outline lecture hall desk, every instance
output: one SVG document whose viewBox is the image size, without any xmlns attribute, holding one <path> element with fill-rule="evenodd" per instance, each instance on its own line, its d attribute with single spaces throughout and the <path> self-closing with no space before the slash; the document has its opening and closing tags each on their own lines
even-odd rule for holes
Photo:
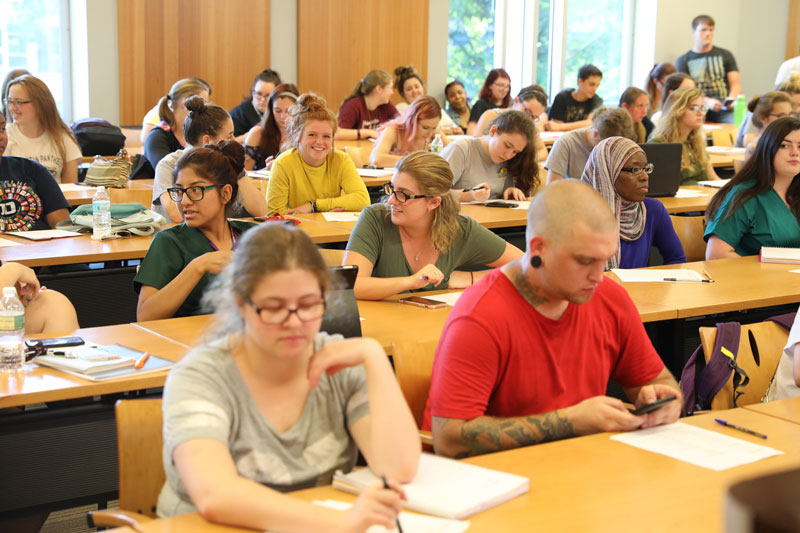
<svg viewBox="0 0 800 533">
<path fill-rule="evenodd" d="M 743 408 L 774 417 L 800 425 L 800 397 L 790 398 L 791 399 L 777 400 L 772 402 L 752 404 Z"/>
<path fill-rule="evenodd" d="M 800 425 L 745 409 L 736 409 L 692 417 L 683 422 L 744 440 L 764 444 L 763 440 L 720 426 L 712 420 L 716 416 L 770 435 L 767 445 L 786 453 L 756 462 L 717 472 L 610 440 L 611 434 L 605 433 L 570 439 L 471 458 L 467 462 L 529 477 L 531 485 L 528 493 L 468 518 L 471 523 L 468 533 L 508 531 L 586 531 L 718 532 L 723 530 L 723 497 L 728 486 L 741 479 L 800 467 Z M 197 513 L 142 523 L 139 530 L 144 533 L 216 533 L 245 531 L 237 528 L 207 524 Z M 319 499 L 354 500 L 352 495 L 325 486 L 292 493 L 294 497 L 309 501 Z"/>
<path fill-rule="evenodd" d="M 154 179 L 129 180 L 126 188 L 108 188 L 112 203 L 131 202 L 137 202 L 149 208 L 152 202 L 153 183 Z M 62 191 L 66 199 L 70 206 L 76 206 L 92 203 L 92 198 L 96 191 L 96 187 L 82 187 L 83 190 L 74 190 Z"/>
</svg>

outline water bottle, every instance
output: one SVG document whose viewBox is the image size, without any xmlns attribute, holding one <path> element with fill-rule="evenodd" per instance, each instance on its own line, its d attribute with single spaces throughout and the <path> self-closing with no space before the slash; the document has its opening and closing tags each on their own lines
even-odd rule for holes
<svg viewBox="0 0 800 533">
<path fill-rule="evenodd" d="M 734 105 L 734 119 L 737 130 L 745 117 L 747 112 L 747 104 L 745 96 L 741 94 L 739 94 L 736 99 Z"/>
<path fill-rule="evenodd" d="M 0 372 L 17 372 L 22 370 L 24 366 L 24 307 L 17 295 L 16 289 L 12 286 L 3 288 L 2 300 L 0 300 Z"/>
<path fill-rule="evenodd" d="M 97 240 L 102 240 L 102 238 L 110 233 L 111 229 L 110 199 L 108 194 L 103 186 L 99 186 L 92 199 L 93 227 L 92 239 Z"/>
<path fill-rule="evenodd" d="M 441 152 L 443 148 L 444 144 L 440 134 L 436 134 L 434 139 L 431 143 L 430 148 L 430 152 L 437 153 Z"/>
</svg>

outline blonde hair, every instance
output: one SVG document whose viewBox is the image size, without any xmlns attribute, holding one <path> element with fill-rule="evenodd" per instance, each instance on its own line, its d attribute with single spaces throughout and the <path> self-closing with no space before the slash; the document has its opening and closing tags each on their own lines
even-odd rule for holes
<svg viewBox="0 0 800 533">
<path fill-rule="evenodd" d="M 680 119 L 690 106 L 692 101 L 703 97 L 703 91 L 698 88 L 684 88 L 673 91 L 664 103 L 662 115 L 658 125 L 652 134 L 650 138 L 663 138 L 665 142 L 681 142 L 679 127 Z M 705 132 L 701 126 L 691 131 L 683 147 L 681 159 L 681 169 L 689 168 L 692 158 L 704 165 L 710 160 L 705 148 L 706 144 Z"/>
<path fill-rule="evenodd" d="M 376 87 L 382 87 L 392 83 L 392 76 L 388 73 L 382 70 L 371 70 L 364 78 L 359 81 L 351 93 L 345 98 L 340 106 L 340 109 L 346 102 L 355 97 L 368 95 L 373 92 Z"/>
<path fill-rule="evenodd" d="M 787 103 L 794 109 L 795 102 L 788 93 L 780 91 L 770 91 L 762 95 L 757 95 L 752 98 L 748 104 L 748 109 L 752 114 L 752 124 L 759 128 L 764 128 L 763 120 L 769 117 L 775 105 L 779 103 Z"/>
<path fill-rule="evenodd" d="M 174 112 L 179 101 L 184 100 L 189 97 L 197 95 L 204 91 L 209 92 L 209 87 L 201 81 L 195 78 L 188 78 L 177 81 L 171 88 L 168 94 L 162 97 L 159 102 L 158 112 L 160 120 L 167 122 L 172 130 L 176 130 L 177 126 L 174 115 Z"/>
<path fill-rule="evenodd" d="M 326 121 L 331 125 L 332 131 L 332 137 L 336 133 L 338 125 L 335 115 L 326 107 L 326 100 L 313 93 L 304 93 L 298 97 L 295 103 L 288 109 L 289 121 L 287 127 L 287 142 L 288 148 L 295 148 L 299 145 L 299 141 L 306 124 L 310 121 L 315 120 Z M 333 157 L 333 150 L 331 150 L 328 157 Z"/>
<path fill-rule="evenodd" d="M 793 71 L 790 76 L 789 79 L 785 80 L 776 86 L 775 90 L 785 92 L 791 94 L 800 94 L 800 72 L 796 71 Z"/>
</svg>

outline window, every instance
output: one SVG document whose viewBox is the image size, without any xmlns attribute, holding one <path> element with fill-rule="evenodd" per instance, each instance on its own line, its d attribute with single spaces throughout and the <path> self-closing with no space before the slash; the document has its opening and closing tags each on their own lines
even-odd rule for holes
<svg viewBox="0 0 800 533">
<path fill-rule="evenodd" d="M 463 83 L 470 102 L 476 99 L 488 72 L 493 68 L 495 39 L 495 0 L 450 0 L 448 59 L 448 81 L 458 79 Z"/>
</svg>

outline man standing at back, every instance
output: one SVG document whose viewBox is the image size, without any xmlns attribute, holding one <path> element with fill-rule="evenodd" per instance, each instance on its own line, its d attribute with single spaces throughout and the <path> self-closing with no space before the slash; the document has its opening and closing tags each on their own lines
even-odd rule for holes
<svg viewBox="0 0 800 533">
<path fill-rule="evenodd" d="M 710 15 L 699 15 L 693 19 L 692 24 L 694 42 L 691 50 L 676 59 L 675 65 L 678 71 L 689 74 L 705 95 L 705 104 L 709 111 L 706 118 L 709 122 L 733 122 L 732 104 L 741 91 L 740 76 L 736 61 L 732 53 L 725 49 L 713 46 L 713 39 L 715 27 L 715 20 Z"/>
<path fill-rule="evenodd" d="M 439 343 L 434 362 L 430 395 L 423 427 L 432 429 L 435 450 L 439 454 L 462 457 L 604 431 L 625 431 L 673 422 L 679 417 L 681 402 L 676 400 L 642 417 L 631 414 L 619 399 L 604 396 L 609 377 L 621 384 L 631 401 L 640 406 L 671 395 L 681 398 L 678 386 L 649 341 L 636 308 L 623 288 L 603 274 L 606 263 L 619 246 L 617 223 L 607 204 L 595 190 L 578 181 L 560 180 L 540 190 L 531 203 L 526 233 L 528 248 L 524 257 L 490 273 L 463 294 L 450 314 Z"/>
</svg>

